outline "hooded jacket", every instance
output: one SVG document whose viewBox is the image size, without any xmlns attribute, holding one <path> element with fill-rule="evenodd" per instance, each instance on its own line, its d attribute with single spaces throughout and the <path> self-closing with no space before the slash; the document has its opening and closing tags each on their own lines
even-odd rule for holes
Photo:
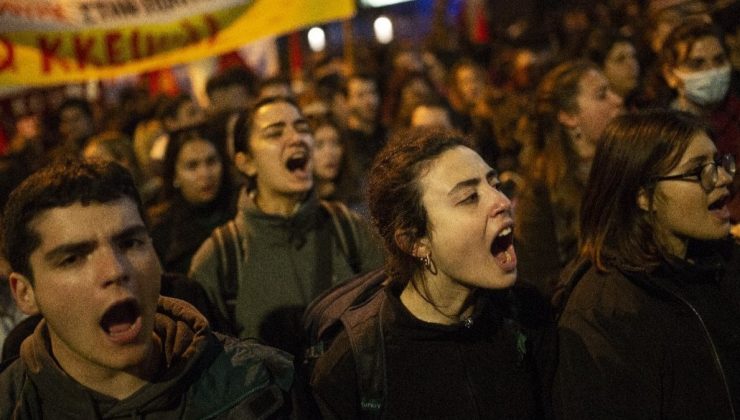
<svg viewBox="0 0 740 420">
<path fill-rule="evenodd" d="M 157 378 L 123 400 L 117 400 L 98 393 L 83 386 L 70 377 L 59 367 L 51 353 L 46 322 L 42 320 L 31 337 L 25 340 L 21 348 L 21 356 L 0 374 L 0 418 L 25 419 L 182 419 L 241 418 L 248 419 L 280 417 L 286 407 L 284 397 L 291 386 L 293 378 L 292 361 L 284 352 L 257 344 L 214 334 L 203 316 L 187 303 L 176 299 L 160 297 L 155 320 L 154 337 L 163 354 L 163 365 Z"/>
</svg>

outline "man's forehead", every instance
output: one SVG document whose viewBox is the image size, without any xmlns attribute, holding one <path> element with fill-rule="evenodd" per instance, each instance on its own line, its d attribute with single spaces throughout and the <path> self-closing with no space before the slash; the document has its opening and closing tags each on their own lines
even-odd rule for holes
<svg viewBox="0 0 740 420">
<path fill-rule="evenodd" d="M 87 203 L 77 201 L 65 206 L 54 207 L 41 211 L 27 225 L 38 235 L 42 245 L 49 242 L 53 242 L 78 239 L 95 235 L 114 234 L 118 231 L 132 226 L 144 224 L 135 202 L 131 198 L 125 197 L 103 203 L 94 201 Z"/>
</svg>

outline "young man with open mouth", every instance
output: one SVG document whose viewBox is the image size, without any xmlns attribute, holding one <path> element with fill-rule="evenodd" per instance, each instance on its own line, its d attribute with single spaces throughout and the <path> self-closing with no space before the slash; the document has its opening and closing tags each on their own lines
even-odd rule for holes
<svg viewBox="0 0 740 420">
<path fill-rule="evenodd" d="M 285 396 L 292 384 L 292 364 L 287 354 L 267 347 L 214 334 L 204 316 L 186 302 L 160 296 L 161 268 L 142 217 L 141 202 L 129 173 L 119 165 L 71 161 L 52 166 L 32 175 L 12 193 L 4 211 L 3 250 L 11 265 L 10 286 L 19 309 L 28 314 L 42 313 L 44 319 L 22 344 L 20 357 L 0 371 L 0 418 L 110 418 L 117 417 L 198 419 L 225 416 L 256 418 L 285 411 Z"/>
</svg>

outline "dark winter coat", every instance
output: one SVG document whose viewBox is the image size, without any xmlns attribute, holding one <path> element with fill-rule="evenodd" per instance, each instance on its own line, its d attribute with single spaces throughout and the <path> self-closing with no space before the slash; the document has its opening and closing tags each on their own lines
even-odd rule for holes
<svg viewBox="0 0 740 420">
<path fill-rule="evenodd" d="M 585 262 L 572 265 L 573 271 L 565 276 L 569 284 L 574 285 L 559 321 L 559 363 L 555 380 L 554 399 L 555 410 L 563 419 L 655 419 L 659 418 L 686 419 L 737 419 L 740 402 L 740 277 L 737 273 L 737 252 L 731 266 L 717 258 L 692 264 L 681 261 L 665 264 L 649 273 L 624 272 L 614 269 L 602 274 Z"/>
<path fill-rule="evenodd" d="M 293 380 L 292 361 L 288 355 L 275 349 L 245 341 L 239 341 L 212 333 L 204 317 L 184 301 L 162 297 L 156 315 L 154 334 L 158 337 L 167 364 L 158 380 L 149 383 L 126 399 L 118 401 L 95 392 L 77 383 L 60 368 L 49 351 L 49 340 L 45 320 L 40 323 L 32 336 L 24 341 L 20 357 L 0 374 L 0 419 L 152 419 L 269 418 L 279 417 L 289 405 L 285 404 L 285 398 Z"/>
<path fill-rule="evenodd" d="M 548 393 L 551 368 L 550 357 L 556 353 L 553 347 L 554 326 L 551 322 L 549 308 L 533 290 L 515 289 L 483 292 L 471 321 L 452 325 L 431 324 L 417 319 L 404 307 L 399 298 L 400 290 L 385 289 L 385 301 L 382 308 L 387 384 L 387 400 L 382 414 L 384 418 L 449 419 L 517 419 L 548 417 Z M 346 332 L 341 332 L 324 356 L 317 361 L 311 382 L 315 397 L 324 417 L 332 419 L 360 419 L 360 402 L 354 361 Z"/>
</svg>

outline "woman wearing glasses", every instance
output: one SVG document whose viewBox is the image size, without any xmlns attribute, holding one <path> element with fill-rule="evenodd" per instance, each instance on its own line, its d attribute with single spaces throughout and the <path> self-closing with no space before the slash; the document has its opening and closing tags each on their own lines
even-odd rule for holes
<svg viewBox="0 0 740 420">
<path fill-rule="evenodd" d="M 559 364 L 555 382 L 554 405 L 562 418 L 736 418 L 740 413 L 740 278 L 737 247 L 729 237 L 729 189 L 736 170 L 732 155 L 719 156 L 704 124 L 691 115 L 675 111 L 654 111 L 620 116 L 609 125 L 598 148 L 581 207 L 579 257 L 564 274 L 564 286 L 559 297 L 562 311 L 559 321 Z"/>
</svg>

